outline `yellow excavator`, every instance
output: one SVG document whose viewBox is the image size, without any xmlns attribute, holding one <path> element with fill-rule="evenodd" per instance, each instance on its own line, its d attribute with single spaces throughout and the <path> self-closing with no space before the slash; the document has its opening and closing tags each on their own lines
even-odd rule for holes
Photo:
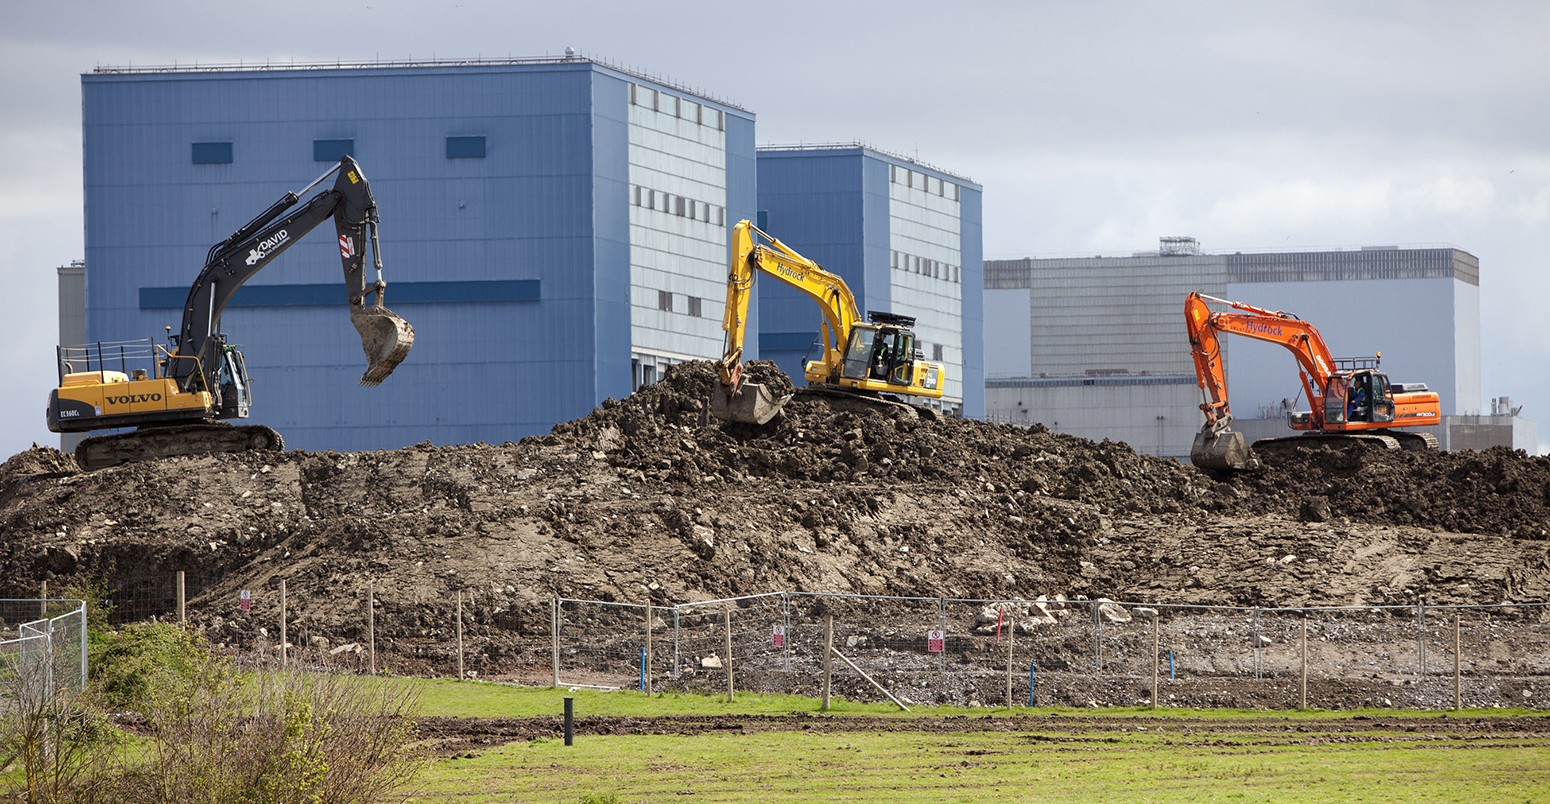
<svg viewBox="0 0 1550 804">
<path fill-rule="evenodd" d="M 334 219 L 350 317 L 361 338 L 368 365 L 360 383 L 372 387 L 386 378 L 408 354 L 414 342 L 414 328 L 384 306 L 385 287 L 376 231 L 378 213 L 370 186 L 354 159 L 347 156 L 299 192 L 288 192 L 259 215 L 209 250 L 204 267 L 188 291 L 179 332 L 163 346 L 150 339 L 58 347 L 59 386 L 49 394 L 46 423 L 52 432 L 84 432 L 133 427 L 133 432 L 87 437 L 75 449 L 76 462 L 86 470 L 167 456 L 284 448 L 281 434 L 265 426 L 231 426 L 222 420 L 248 417 L 251 403 L 251 385 L 243 356 L 220 329 L 222 313 L 240 286 L 327 218 Z M 375 282 L 366 283 L 364 255 L 368 242 L 374 258 Z M 301 198 L 333 174 L 337 181 L 295 209 Z"/>
<path fill-rule="evenodd" d="M 719 382 L 712 391 L 711 410 L 719 419 L 762 425 L 777 415 L 790 397 L 776 397 L 766 386 L 743 379 L 743 345 L 752 287 L 757 273 L 767 274 L 802 291 L 817 303 L 823 316 L 820 357 L 804 362 L 804 374 L 810 389 L 884 400 L 893 395 L 940 399 L 946 381 L 943 364 L 924 361 L 917 350 L 912 317 L 868 310 L 869 321 L 862 320 L 854 297 L 844 280 L 752 225 L 747 219 L 734 225 L 723 328 L 726 333 L 724 356 L 719 362 Z"/>
</svg>

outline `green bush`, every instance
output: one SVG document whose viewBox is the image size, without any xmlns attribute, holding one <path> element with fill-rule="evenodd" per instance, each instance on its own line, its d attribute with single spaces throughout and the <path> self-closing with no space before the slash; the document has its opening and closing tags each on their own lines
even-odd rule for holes
<svg viewBox="0 0 1550 804">
<path fill-rule="evenodd" d="M 177 625 L 165 623 L 140 623 L 126 626 L 118 631 L 102 634 L 93 642 L 90 663 L 91 679 L 100 691 L 105 705 L 120 709 L 140 710 L 149 703 L 149 696 L 157 686 L 187 680 L 212 660 L 209 648 L 202 638 Z"/>
</svg>

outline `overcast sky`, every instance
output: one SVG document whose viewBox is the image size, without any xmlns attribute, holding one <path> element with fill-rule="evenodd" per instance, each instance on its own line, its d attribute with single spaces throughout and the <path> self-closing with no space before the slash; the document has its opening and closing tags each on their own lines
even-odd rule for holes
<svg viewBox="0 0 1550 804">
<path fill-rule="evenodd" d="M 80 75 L 98 66 L 383 60 L 558 55 L 566 48 L 727 99 L 756 113 L 759 144 L 862 142 L 967 176 L 983 185 L 986 258 L 1130 253 L 1155 248 L 1160 235 L 1192 234 L 1207 251 L 1449 243 L 1481 258 L 1483 395 L 1511 395 L 1550 443 L 1550 339 L 1545 326 L 1550 272 L 1550 2 L 1319 1 L 1285 2 L 896 2 L 672 3 L 497 0 L 225 3 L 80 0 L 76 2 L 0 2 L 0 367 L 0 456 L 58 440 L 44 425 L 45 398 L 55 384 L 56 266 L 83 257 Z"/>
</svg>

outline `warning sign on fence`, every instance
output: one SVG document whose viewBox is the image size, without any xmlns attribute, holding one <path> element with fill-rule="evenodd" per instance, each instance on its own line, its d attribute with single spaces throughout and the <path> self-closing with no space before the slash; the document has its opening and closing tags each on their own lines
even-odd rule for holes
<svg viewBox="0 0 1550 804">
<path fill-rule="evenodd" d="M 773 626 L 772 633 L 772 648 L 783 648 L 785 645 L 786 634 L 785 633 L 785 626 L 777 624 Z"/>
<path fill-rule="evenodd" d="M 928 652 L 935 653 L 940 653 L 944 651 L 945 637 L 943 630 L 928 630 Z"/>
<path fill-rule="evenodd" d="M 240 600 L 239 604 L 242 611 L 250 611 L 251 607 L 251 594 L 250 590 L 241 590 L 239 597 Z"/>
</svg>

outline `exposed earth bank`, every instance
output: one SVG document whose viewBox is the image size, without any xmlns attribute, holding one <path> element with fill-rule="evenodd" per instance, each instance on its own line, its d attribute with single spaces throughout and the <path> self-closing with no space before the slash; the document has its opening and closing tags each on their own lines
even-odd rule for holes
<svg viewBox="0 0 1550 804">
<path fill-rule="evenodd" d="M 1504 449 L 1454 453 L 1304 451 L 1257 475 L 1215 476 L 1111 442 L 1096 442 L 1033 429 L 921 415 L 911 408 L 798 392 L 782 416 L 764 427 L 723 423 L 706 415 L 714 364 L 702 361 L 674 367 L 661 382 L 520 443 L 412 447 L 364 453 L 263 452 L 170 459 L 82 473 L 59 451 L 37 446 L 0 464 L 0 596 L 34 597 L 40 583 L 99 577 L 120 592 L 182 568 L 198 575 L 195 613 L 277 578 L 310 592 L 292 604 L 318 624 L 356 610 L 360 585 L 370 578 L 383 598 L 443 605 L 456 591 L 471 591 L 488 610 L 533 610 L 553 596 L 670 604 L 779 590 L 981 598 L 1081 595 L 1135 601 L 1263 606 L 1485 603 L 1550 600 L 1550 460 Z M 753 379 L 790 385 L 772 364 L 753 363 Z"/>
</svg>

